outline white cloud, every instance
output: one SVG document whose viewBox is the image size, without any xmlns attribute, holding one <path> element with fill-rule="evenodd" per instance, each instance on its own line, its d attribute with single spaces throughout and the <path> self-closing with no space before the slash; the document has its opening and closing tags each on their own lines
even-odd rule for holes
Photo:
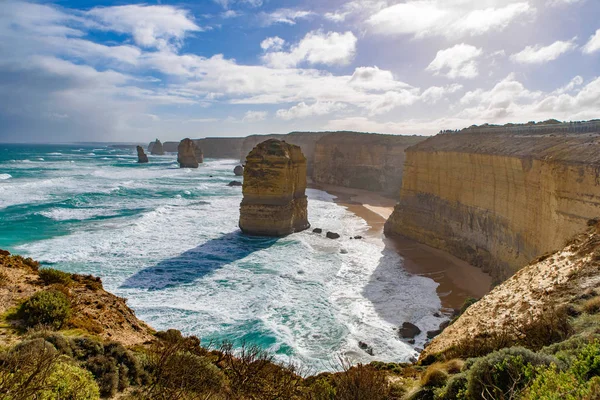
<svg viewBox="0 0 600 400">
<path fill-rule="evenodd" d="M 553 94 L 560 94 L 567 93 L 572 91 L 583 84 L 584 83 L 584 79 L 580 76 L 575 76 L 568 84 L 554 91 Z"/>
<path fill-rule="evenodd" d="M 359 89 L 371 91 L 387 91 L 400 88 L 408 88 L 411 86 L 403 82 L 396 81 L 391 71 L 383 70 L 380 69 L 376 66 L 372 67 L 360 67 L 356 68 L 349 82 L 351 86 Z"/>
<path fill-rule="evenodd" d="M 598 29 L 595 33 L 595 34 L 591 36 L 589 40 L 583 48 L 583 52 L 586 54 L 591 54 L 600 50 L 600 29 Z"/>
<path fill-rule="evenodd" d="M 463 89 L 463 86 L 459 84 L 453 84 L 443 87 L 433 86 L 425 90 L 421 95 L 421 100 L 425 102 L 425 103 L 434 104 L 438 102 L 444 98 L 448 94 L 452 94 L 457 92 Z"/>
<path fill-rule="evenodd" d="M 170 47 L 179 47 L 188 32 L 200 31 L 202 30 L 193 20 L 192 16 L 185 10 L 173 6 L 137 5 L 127 5 L 123 6 L 103 7 L 93 8 L 85 14 L 98 22 L 100 28 L 113 31 L 132 35 L 135 43 L 143 47 L 164 49 Z"/>
<path fill-rule="evenodd" d="M 277 68 L 287 68 L 295 66 L 303 62 L 306 62 L 312 65 L 316 64 L 331 65 L 347 65 L 353 60 L 356 50 L 356 45 L 357 39 L 352 32 L 339 33 L 335 32 L 324 33 L 320 31 L 314 31 L 308 33 L 300 42 L 292 47 L 289 52 L 276 51 L 265 54 L 263 59 L 267 65 Z"/>
<path fill-rule="evenodd" d="M 263 0 L 214 0 L 216 3 L 227 9 L 235 3 L 247 5 L 250 7 L 256 8 L 262 6 L 263 2 Z"/>
<path fill-rule="evenodd" d="M 311 117 L 312 116 L 320 116 L 344 109 L 346 107 L 344 104 L 332 102 L 320 102 L 318 101 L 311 105 L 307 105 L 304 101 L 288 109 L 281 109 L 276 112 L 277 117 L 284 120 L 288 120 Z"/>
<path fill-rule="evenodd" d="M 524 64 L 540 64 L 555 60 L 563 54 L 575 49 L 578 46 L 574 43 L 575 39 L 568 41 L 557 41 L 547 46 L 536 45 L 534 46 L 528 46 L 520 52 L 512 55 L 510 57 L 513 62 Z"/>
<path fill-rule="evenodd" d="M 315 15 L 315 13 L 311 11 L 300 10 L 285 8 L 268 13 L 261 13 L 260 15 L 264 25 L 268 26 L 275 24 L 280 24 L 295 25 L 298 20 L 302 19 L 306 19 Z"/>
<path fill-rule="evenodd" d="M 262 121 L 266 119 L 268 115 L 268 113 L 264 111 L 248 111 L 247 113 L 246 111 L 244 118 L 243 117 L 243 122 L 250 122 L 248 123 L 258 122 Z"/>
<path fill-rule="evenodd" d="M 373 32 L 385 35 L 411 35 L 418 38 L 429 36 L 459 37 L 481 35 L 488 32 L 503 30 L 511 23 L 517 19 L 535 11 L 527 2 L 522 2 L 509 4 L 505 1 L 492 1 L 492 3 L 498 3 L 498 7 L 482 7 L 490 2 L 479 2 L 468 0 L 449 1 L 445 0 L 410 0 L 404 3 L 394 4 L 379 11 L 370 17 L 367 22 Z"/>
<path fill-rule="evenodd" d="M 285 40 L 277 36 L 273 37 L 271 37 L 267 38 L 261 42 L 260 47 L 265 51 L 281 51 L 283 48 L 285 44 Z"/>
<path fill-rule="evenodd" d="M 558 6 L 571 5 L 581 3 L 582 3 L 586 0 L 548 0 L 547 3 L 551 6 Z"/>
<path fill-rule="evenodd" d="M 425 70 L 433 72 L 435 75 L 444 74 L 450 78 L 475 78 L 478 74 L 478 69 L 477 60 L 482 54 L 482 50 L 473 46 L 462 43 L 450 48 L 438 51 L 435 58 L 428 66 Z"/>
</svg>

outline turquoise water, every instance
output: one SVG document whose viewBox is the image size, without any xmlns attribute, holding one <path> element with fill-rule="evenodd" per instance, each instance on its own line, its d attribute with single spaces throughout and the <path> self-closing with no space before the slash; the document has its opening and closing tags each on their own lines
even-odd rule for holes
<svg viewBox="0 0 600 400">
<path fill-rule="evenodd" d="M 199 335 L 204 341 L 229 339 L 239 343 L 243 340 L 271 349 L 282 359 L 290 359 L 318 371 L 328 369 L 339 354 L 357 361 L 367 362 L 372 360 L 405 361 L 415 354 L 415 349 L 398 339 L 395 328 L 407 320 L 427 329 L 435 329 L 441 320 L 432 316 L 441 306 L 431 279 L 406 274 L 398 255 L 387 250 L 379 239 L 350 240 L 349 236 L 365 234 L 368 228 L 364 221 L 332 201 L 334 197 L 322 191 L 309 189 L 309 219 L 313 226 L 341 233 L 342 239 L 333 241 L 307 231 L 279 239 L 246 237 L 237 228 L 242 188 L 226 186 L 236 178 L 232 173 L 236 160 L 208 160 L 197 170 L 177 168 L 176 155 L 150 156 L 150 164 L 138 165 L 133 149 L 116 149 L 108 146 L 54 145 L 0 145 L 0 248 L 36 258 L 46 265 L 71 272 L 101 276 L 106 289 L 126 299 L 139 317 L 158 329 L 176 328 L 187 334 Z M 373 346 L 375 357 L 371 357 L 358 347 L 359 340 Z M 416 345 L 421 346 L 425 339 L 421 334 Z"/>
</svg>

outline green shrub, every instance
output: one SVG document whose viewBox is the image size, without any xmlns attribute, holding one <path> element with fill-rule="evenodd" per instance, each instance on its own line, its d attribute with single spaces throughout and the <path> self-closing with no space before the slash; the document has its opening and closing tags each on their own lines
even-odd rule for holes
<svg viewBox="0 0 600 400">
<path fill-rule="evenodd" d="M 49 378 L 53 372 L 60 356 L 56 350 L 52 345 L 40 338 L 22 342 L 11 349 L 0 353 L 0 399 L 5 400 L 27 400 L 36 398 L 35 396 L 43 390 L 47 388 Z"/>
<path fill-rule="evenodd" d="M 63 293 L 52 290 L 37 292 L 21 305 L 17 314 L 24 322 L 26 326 L 33 327 L 39 325 L 46 325 L 58 329 L 64 326 L 71 314 L 71 307 L 68 299 Z"/>
<path fill-rule="evenodd" d="M 582 399 L 586 396 L 591 394 L 590 389 L 587 382 L 583 383 L 577 379 L 575 375 L 569 371 L 565 372 L 561 371 L 553 364 L 548 368 L 544 368 L 540 370 L 529 388 L 527 389 L 522 397 L 523 400 L 577 400 Z"/>
<path fill-rule="evenodd" d="M 498 400 L 515 398 L 528 384 L 535 377 L 536 367 L 541 366 L 548 366 L 557 362 L 555 358 L 547 355 L 537 354 L 525 348 L 515 347 L 500 350 L 478 360 L 473 364 L 468 373 L 467 396 L 476 399 L 483 397 Z"/>
<path fill-rule="evenodd" d="M 67 286 L 69 286 L 72 282 L 71 274 L 55 269 L 49 268 L 39 269 L 39 278 L 43 281 L 45 285 L 57 284 L 61 284 Z"/>
<path fill-rule="evenodd" d="M 110 397 L 115 395 L 119 388 L 119 370 L 114 359 L 102 355 L 93 357 L 86 361 L 84 365 L 87 370 L 91 372 L 99 387 L 101 396 Z"/>
<path fill-rule="evenodd" d="M 466 373 L 462 373 L 451 376 L 445 386 L 435 391 L 435 400 L 461 400 L 466 399 L 467 377 Z"/>
<path fill-rule="evenodd" d="M 47 385 L 48 389 L 44 390 L 37 394 L 35 398 L 41 400 L 95 400 L 100 398 L 99 388 L 90 372 L 71 364 L 64 362 L 57 363 L 47 381 Z"/>
</svg>

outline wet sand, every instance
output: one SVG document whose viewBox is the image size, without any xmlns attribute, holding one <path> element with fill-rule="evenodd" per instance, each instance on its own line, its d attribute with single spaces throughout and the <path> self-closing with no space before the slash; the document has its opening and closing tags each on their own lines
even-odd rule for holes
<svg viewBox="0 0 600 400">
<path fill-rule="evenodd" d="M 396 237 L 384 237 L 383 230 L 385 222 L 392 213 L 396 200 L 374 193 L 362 190 L 339 187 L 330 185 L 310 184 L 311 187 L 325 191 L 335 196 L 334 201 L 365 220 L 370 227 L 369 236 L 383 240 L 386 246 L 392 247 L 403 259 L 403 268 L 407 271 L 414 274 L 429 277 L 439 284 L 437 291 L 444 309 L 455 309 L 460 308 L 466 298 L 471 297 L 480 298 L 491 290 L 491 277 L 478 268 L 471 265 L 445 252 L 408 239 Z"/>
</svg>

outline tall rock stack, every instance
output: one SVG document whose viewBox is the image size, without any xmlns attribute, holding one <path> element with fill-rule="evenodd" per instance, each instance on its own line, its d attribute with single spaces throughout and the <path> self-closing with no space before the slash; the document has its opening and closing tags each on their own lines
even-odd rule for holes
<svg viewBox="0 0 600 400">
<path fill-rule="evenodd" d="M 147 163 L 149 162 L 148 157 L 145 153 L 143 147 L 141 146 L 137 146 L 138 163 Z"/>
<path fill-rule="evenodd" d="M 200 162 L 203 162 L 201 149 L 200 152 L 201 159 L 197 160 L 197 151 L 198 149 L 195 143 L 191 139 L 187 138 L 181 141 L 178 147 L 178 158 L 177 160 L 181 168 L 198 168 Z"/>
<path fill-rule="evenodd" d="M 240 209 L 240 217 L 239 226 L 244 233 L 253 235 L 270 236 L 283 236 L 304 230 L 310 227 L 307 216 L 307 198 L 305 194 L 307 182 L 307 161 L 299 147 L 275 139 L 271 139 L 259 144 L 248 154 L 244 170 L 243 197 Z"/>
<path fill-rule="evenodd" d="M 156 139 L 156 141 L 151 143 L 148 149 L 150 150 L 151 155 L 164 155 L 165 153 L 163 145 L 159 139 Z"/>
</svg>

